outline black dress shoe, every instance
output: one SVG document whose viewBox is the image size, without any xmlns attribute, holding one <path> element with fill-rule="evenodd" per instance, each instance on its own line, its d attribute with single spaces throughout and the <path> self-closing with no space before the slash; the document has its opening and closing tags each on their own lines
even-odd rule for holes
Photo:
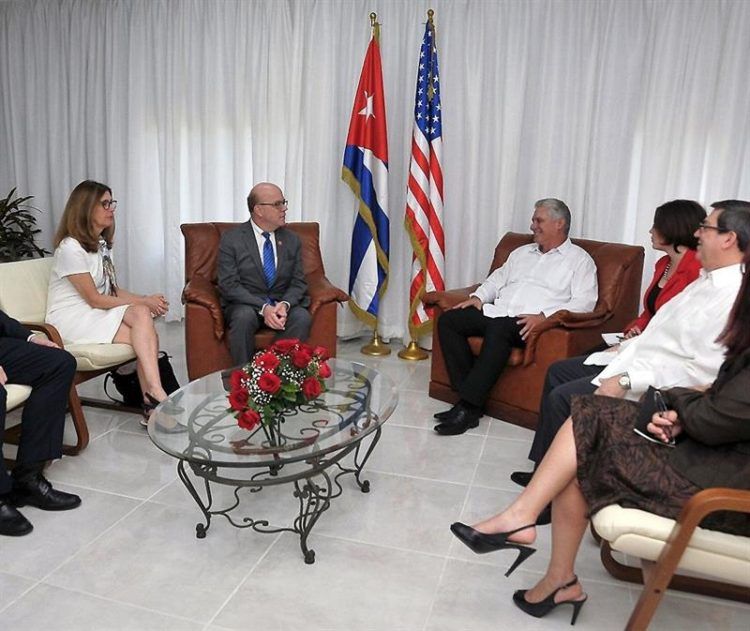
<svg viewBox="0 0 750 631">
<path fill-rule="evenodd" d="M 0 498 L 0 535 L 13 536 L 22 536 L 31 532 L 34 526 L 10 503 Z"/>
<path fill-rule="evenodd" d="M 464 408 L 460 408 L 452 418 L 435 426 L 435 431 L 441 435 L 459 435 L 465 433 L 468 429 L 477 427 L 479 424 L 480 413 L 470 411 Z"/>
<path fill-rule="evenodd" d="M 513 471 L 510 476 L 511 481 L 520 486 L 525 487 L 527 486 L 533 476 L 534 472 Z"/>
<path fill-rule="evenodd" d="M 77 507 L 82 503 L 79 496 L 53 489 L 49 481 L 39 472 L 31 476 L 25 476 L 20 479 L 14 479 L 14 484 L 10 499 L 14 506 L 21 507 L 28 505 L 49 511 L 58 511 L 69 510 Z"/>
<path fill-rule="evenodd" d="M 446 410 L 437 413 L 433 415 L 434 419 L 440 422 L 446 421 L 452 418 L 459 409 L 459 403 Z"/>
<path fill-rule="evenodd" d="M 540 526 L 547 525 L 551 523 L 551 504 L 548 504 L 539 515 L 536 521 L 536 525 Z"/>
</svg>

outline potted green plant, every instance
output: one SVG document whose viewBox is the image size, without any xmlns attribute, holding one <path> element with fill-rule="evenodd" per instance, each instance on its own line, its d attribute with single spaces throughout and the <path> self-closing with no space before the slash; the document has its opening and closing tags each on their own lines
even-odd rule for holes
<svg viewBox="0 0 750 631">
<path fill-rule="evenodd" d="M 40 210 L 26 203 L 34 196 L 20 197 L 13 199 L 17 188 L 13 188 L 7 196 L 0 200 L 0 262 L 8 262 L 37 256 L 42 257 L 50 253 L 36 245 L 34 237 L 42 231 L 36 227 L 36 218 L 32 212 Z"/>
</svg>

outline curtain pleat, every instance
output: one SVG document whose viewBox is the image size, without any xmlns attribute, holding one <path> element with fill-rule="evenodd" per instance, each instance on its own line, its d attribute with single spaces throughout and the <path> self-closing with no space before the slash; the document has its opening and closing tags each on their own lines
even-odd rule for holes
<svg viewBox="0 0 750 631">
<path fill-rule="evenodd" d="M 16 186 L 41 208 L 42 245 L 49 246 L 70 189 L 85 177 L 110 183 L 118 200 L 116 254 L 122 284 L 139 293 L 165 292 L 171 303 L 170 319 L 182 317 L 183 246 L 179 225 L 185 222 L 246 220 L 245 195 L 253 183 L 268 180 L 281 185 L 291 203 L 287 219 L 320 222 L 324 260 L 329 278 L 340 287 L 348 286 L 349 246 L 357 204 L 339 174 L 355 89 L 370 34 L 369 12 L 378 11 L 388 118 L 391 232 L 391 275 L 379 322 L 383 336 L 405 336 L 411 251 L 403 224 L 418 50 L 428 7 L 435 10 L 443 105 L 446 254 L 447 286 L 463 286 L 484 277 L 497 240 L 506 230 L 526 231 L 535 199 L 553 196 L 566 200 L 573 213 L 573 235 L 646 245 L 655 207 L 668 199 L 685 196 L 705 203 L 726 198 L 750 198 L 750 37 L 750 3 L 743 0 L 427 0 L 367 2 L 363 0 L 15 0 L 0 2 L 0 194 Z M 340 334 L 356 333 L 360 325 L 342 310 Z M 649 275 L 656 254 L 648 252 L 645 275 Z"/>
</svg>

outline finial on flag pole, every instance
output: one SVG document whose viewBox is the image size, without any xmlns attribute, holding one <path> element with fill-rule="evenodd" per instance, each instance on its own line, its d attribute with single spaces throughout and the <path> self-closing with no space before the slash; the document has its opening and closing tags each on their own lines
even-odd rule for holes
<svg viewBox="0 0 750 631">
<path fill-rule="evenodd" d="M 428 21 L 432 22 L 433 21 L 434 11 L 433 9 L 428 9 L 427 13 L 428 17 Z"/>
</svg>

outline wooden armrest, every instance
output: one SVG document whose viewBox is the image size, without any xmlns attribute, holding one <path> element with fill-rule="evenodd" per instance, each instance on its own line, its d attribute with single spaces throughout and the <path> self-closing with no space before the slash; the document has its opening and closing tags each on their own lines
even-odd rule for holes
<svg viewBox="0 0 750 631">
<path fill-rule="evenodd" d="M 349 296 L 342 290 L 334 285 L 324 276 L 320 276 L 314 279 L 308 279 L 308 292 L 311 300 L 310 309 L 311 316 L 323 305 L 333 302 L 343 303 L 349 300 Z"/>
<path fill-rule="evenodd" d="M 439 307 L 444 311 L 449 309 L 460 302 L 469 298 L 469 294 L 478 288 L 479 284 L 466 287 L 443 291 L 434 291 L 426 293 L 422 298 L 422 302 L 425 307 Z"/>
<path fill-rule="evenodd" d="M 183 304 L 192 303 L 200 305 L 208 309 L 214 324 L 213 331 L 216 339 L 221 339 L 224 334 L 224 320 L 217 291 L 211 282 L 201 277 L 193 277 L 185 286 L 182 296 Z"/>
<path fill-rule="evenodd" d="M 626 626 L 627 631 L 639 631 L 647 629 L 655 611 L 675 572 L 695 529 L 708 514 L 718 511 L 732 511 L 750 513 L 750 491 L 716 487 L 702 490 L 694 495 L 686 502 L 666 543 L 663 548 L 649 577 L 644 583 L 644 588 Z"/>
<path fill-rule="evenodd" d="M 35 322 L 22 322 L 23 326 L 33 331 L 38 331 L 44 333 L 49 340 L 57 344 L 60 348 L 64 348 L 63 342 L 58 330 L 51 324 Z"/>
<path fill-rule="evenodd" d="M 691 532 L 709 514 L 718 511 L 729 511 L 750 513 L 750 491 L 717 487 L 702 490 L 691 497 L 684 505 L 677 521 L 681 528 L 689 528 Z"/>
</svg>

